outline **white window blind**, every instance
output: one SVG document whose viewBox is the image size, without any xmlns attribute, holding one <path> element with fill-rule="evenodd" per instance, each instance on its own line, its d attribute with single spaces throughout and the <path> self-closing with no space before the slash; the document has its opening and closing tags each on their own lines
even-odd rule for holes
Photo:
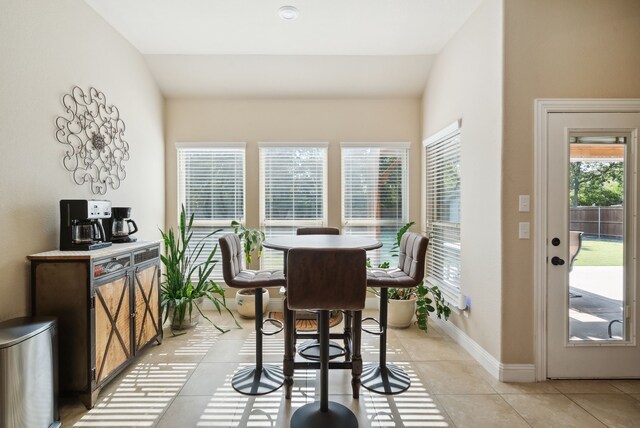
<svg viewBox="0 0 640 428">
<path fill-rule="evenodd" d="M 379 250 L 367 252 L 373 265 L 388 261 L 392 267 L 397 264 L 397 260 L 393 259 L 390 252 L 396 240 L 396 233 L 407 221 L 407 208 L 408 188 L 407 183 L 408 144 L 379 145 L 371 146 L 343 143 L 342 150 L 343 233 L 354 235 L 365 235 L 374 237 L 383 243 L 383 247 Z"/>
<path fill-rule="evenodd" d="M 326 145 L 319 146 L 303 145 L 273 145 L 262 143 L 260 147 L 260 170 L 261 180 L 260 197 L 262 226 L 267 237 L 289 235 L 294 235 L 297 228 L 305 226 L 322 226 L 326 224 L 327 212 L 326 196 L 327 152 Z M 283 269 L 282 252 L 265 249 L 261 261 L 261 268 L 266 269 Z"/>
<path fill-rule="evenodd" d="M 194 214 L 192 246 L 214 230 L 222 228 L 222 231 L 206 240 L 205 248 L 197 262 L 204 261 L 218 241 L 218 237 L 224 233 L 232 232 L 230 225 L 232 220 L 244 221 L 245 201 L 245 149 L 243 144 L 225 146 L 177 144 L 179 204 L 184 204 L 187 218 Z M 215 257 L 218 261 L 212 275 L 215 282 L 222 283 L 221 255 L 218 250 Z"/>
<path fill-rule="evenodd" d="M 427 279 L 431 284 L 438 285 L 445 295 L 456 302 L 460 294 L 461 259 L 460 224 L 461 195 L 460 190 L 460 129 L 459 122 L 457 122 L 425 141 L 425 187 L 426 191 L 425 200 L 426 225 L 430 240 L 427 255 Z"/>
</svg>

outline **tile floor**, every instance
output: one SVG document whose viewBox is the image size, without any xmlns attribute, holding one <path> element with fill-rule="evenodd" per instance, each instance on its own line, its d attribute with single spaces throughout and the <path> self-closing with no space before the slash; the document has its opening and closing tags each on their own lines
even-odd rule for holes
<svg viewBox="0 0 640 428">
<path fill-rule="evenodd" d="M 359 401 L 351 397 L 350 377 L 347 371 L 330 370 L 330 399 L 348 406 L 357 416 L 361 427 L 629 427 L 640 426 L 640 381 L 553 381 L 529 384 L 507 384 L 496 381 L 461 348 L 431 323 L 426 335 L 414 326 L 408 329 L 390 329 L 388 359 L 405 368 L 412 378 L 412 388 L 399 396 L 382 396 L 362 389 Z M 252 320 L 241 320 L 243 327 L 221 335 L 207 322 L 181 336 L 173 337 L 167 331 L 162 346 L 151 346 L 121 374 L 102 390 L 96 407 L 88 412 L 76 399 L 62 399 L 61 414 L 63 427 L 288 427 L 291 415 L 297 408 L 318 396 L 315 371 L 296 371 L 292 401 L 285 400 L 282 390 L 260 397 L 238 395 L 230 386 L 230 378 L 236 370 L 253 361 L 254 332 Z M 265 338 L 265 361 L 282 363 L 282 334 Z M 377 361 L 377 338 L 363 333 L 363 357 L 365 361 Z M 215 321 L 232 326 L 227 318 L 216 316 Z"/>
</svg>

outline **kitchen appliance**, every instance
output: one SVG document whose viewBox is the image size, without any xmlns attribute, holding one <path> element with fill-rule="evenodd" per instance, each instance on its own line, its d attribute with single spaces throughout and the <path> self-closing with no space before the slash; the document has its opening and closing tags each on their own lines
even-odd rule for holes
<svg viewBox="0 0 640 428">
<path fill-rule="evenodd" d="M 130 236 L 138 231 L 135 221 L 131 219 L 131 207 L 112 207 L 111 210 L 112 214 L 111 218 L 105 221 L 105 228 L 107 235 L 107 240 L 116 243 L 122 243 L 133 242 L 137 241 L 136 237 Z"/>
<path fill-rule="evenodd" d="M 111 246 L 111 242 L 107 242 L 104 228 L 101 219 L 109 219 L 111 216 L 111 205 L 110 201 L 102 200 L 60 200 L 60 250 L 65 251 L 86 251 Z"/>
</svg>

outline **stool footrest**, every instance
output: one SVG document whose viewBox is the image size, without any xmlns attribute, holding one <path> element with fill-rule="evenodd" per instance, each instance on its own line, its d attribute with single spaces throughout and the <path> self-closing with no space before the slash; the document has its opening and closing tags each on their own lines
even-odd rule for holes
<svg viewBox="0 0 640 428">
<path fill-rule="evenodd" d="M 384 329 L 379 320 L 376 319 L 372 317 L 367 317 L 362 319 L 362 330 L 366 332 L 367 333 L 378 336 L 382 335 L 384 333 Z M 364 324 L 367 321 L 373 321 L 378 327 L 378 331 L 373 331 L 368 329 Z"/>
<path fill-rule="evenodd" d="M 280 333 L 284 328 L 284 323 L 281 321 L 277 319 L 271 318 L 267 318 L 262 322 L 263 327 L 266 322 L 270 322 L 275 324 L 279 326 L 278 329 L 272 332 L 269 332 L 265 331 L 262 327 L 260 330 L 261 334 L 268 336 L 274 335 Z"/>
<path fill-rule="evenodd" d="M 319 341 L 315 340 L 306 341 L 299 345 L 298 350 L 298 354 L 307 359 L 319 361 L 320 359 L 320 345 Z M 329 344 L 329 360 L 330 360 L 346 355 L 346 349 L 335 342 L 331 341 Z"/>
</svg>

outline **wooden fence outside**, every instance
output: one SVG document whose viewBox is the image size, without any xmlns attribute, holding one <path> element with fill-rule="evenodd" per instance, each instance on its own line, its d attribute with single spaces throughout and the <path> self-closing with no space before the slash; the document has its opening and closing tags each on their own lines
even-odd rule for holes
<svg viewBox="0 0 640 428">
<path fill-rule="evenodd" d="M 575 207 L 570 208 L 570 230 L 582 231 L 587 235 L 602 237 L 621 238 L 623 235 L 623 220 L 624 212 L 622 206 L 614 206 L 610 207 Z"/>
</svg>

